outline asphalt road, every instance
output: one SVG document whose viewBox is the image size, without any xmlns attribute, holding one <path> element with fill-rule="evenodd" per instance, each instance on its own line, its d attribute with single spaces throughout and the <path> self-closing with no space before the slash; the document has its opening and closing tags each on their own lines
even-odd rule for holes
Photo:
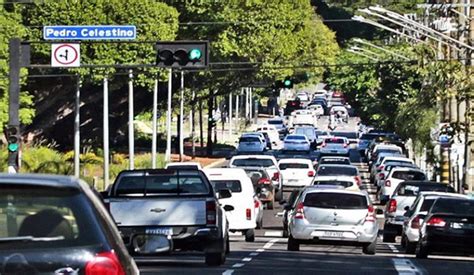
<svg viewBox="0 0 474 275">
<path fill-rule="evenodd" d="M 287 251 L 287 238 L 282 238 L 282 222 L 278 214 L 283 209 L 277 204 L 274 210 L 264 210 L 264 228 L 256 231 L 256 240 L 252 243 L 245 242 L 244 237 L 235 233 L 231 237 L 231 251 L 225 264 L 219 267 L 209 267 L 205 265 L 203 254 L 199 253 L 177 253 L 172 255 L 149 258 L 136 258 L 142 274 L 285 274 L 454 274 L 474 274 L 474 258 L 446 256 L 431 256 L 424 260 L 417 259 L 412 255 L 403 254 L 399 239 L 394 243 L 383 243 L 380 232 L 376 255 L 363 255 L 361 247 L 332 245 L 302 245 L 299 252 Z M 351 150 L 351 161 L 359 167 L 363 177 L 363 186 L 373 195 L 375 190 L 368 183 L 367 167 L 361 163 L 361 158 L 356 150 Z M 351 130 L 356 129 L 352 122 L 345 126 L 345 130 Z M 383 216 L 378 216 L 378 222 L 383 223 Z"/>
</svg>

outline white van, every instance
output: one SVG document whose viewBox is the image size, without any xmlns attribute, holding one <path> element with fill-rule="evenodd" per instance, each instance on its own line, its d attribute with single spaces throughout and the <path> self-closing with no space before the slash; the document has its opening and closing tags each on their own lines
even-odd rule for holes
<svg viewBox="0 0 474 275">
<path fill-rule="evenodd" d="M 229 231 L 233 232 L 240 231 L 244 234 L 246 242 L 254 242 L 255 238 L 256 218 L 256 214 L 254 198 L 254 188 L 251 180 L 247 175 L 244 169 L 238 168 L 205 168 L 203 170 L 216 191 L 223 189 L 231 189 L 232 197 L 218 200 L 223 205 L 230 205 L 235 208 L 231 211 L 226 211 L 226 215 L 229 223 Z"/>
<path fill-rule="evenodd" d="M 267 133 L 270 140 L 273 146 L 280 146 L 281 148 L 281 142 L 279 133 L 277 129 L 274 125 L 260 125 L 256 127 L 256 132 L 262 132 Z"/>
</svg>

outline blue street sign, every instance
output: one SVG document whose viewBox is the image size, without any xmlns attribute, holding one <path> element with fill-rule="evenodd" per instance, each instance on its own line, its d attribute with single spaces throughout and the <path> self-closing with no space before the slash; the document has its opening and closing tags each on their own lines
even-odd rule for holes
<svg viewBox="0 0 474 275">
<path fill-rule="evenodd" d="M 136 39 L 136 27 L 132 25 L 121 26 L 109 25 L 101 25 L 97 26 L 43 26 L 43 38 L 46 40 L 132 40 Z"/>
</svg>

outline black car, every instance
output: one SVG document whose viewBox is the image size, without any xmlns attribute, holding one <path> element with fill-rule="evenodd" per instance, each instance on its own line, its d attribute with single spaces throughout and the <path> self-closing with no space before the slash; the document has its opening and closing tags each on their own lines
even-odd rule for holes
<svg viewBox="0 0 474 275">
<path fill-rule="evenodd" d="M 284 115 L 287 116 L 291 115 L 292 112 L 296 110 L 302 109 L 303 107 L 303 105 L 299 99 L 295 99 L 297 100 L 290 100 L 288 101 L 284 110 Z"/>
<path fill-rule="evenodd" d="M 0 186 L 2 190 L 0 197 L 1 208 L 0 217 L 2 221 L 0 225 L 0 261 L 4 264 L 0 265 L 0 274 L 139 274 L 138 268 L 126 249 L 112 219 L 107 212 L 98 196 L 86 183 L 73 177 L 45 175 L 11 174 L 1 174 L 0 179 Z"/>
<path fill-rule="evenodd" d="M 420 238 L 416 250 L 416 258 L 427 258 L 428 255 L 434 253 L 449 253 L 465 255 L 474 255 L 474 199 L 439 197 L 433 204 L 427 214 L 423 224 L 420 230 Z"/>
</svg>

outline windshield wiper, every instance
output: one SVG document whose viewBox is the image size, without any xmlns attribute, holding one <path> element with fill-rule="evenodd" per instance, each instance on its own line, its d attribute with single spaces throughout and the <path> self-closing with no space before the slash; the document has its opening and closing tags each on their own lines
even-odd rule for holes
<svg viewBox="0 0 474 275">
<path fill-rule="evenodd" d="M 64 236 L 46 237 L 42 237 L 24 236 L 20 236 L 16 237 L 12 237 L 4 238 L 0 238 L 0 243 L 19 242 L 43 242 L 58 241 L 63 240 L 66 238 Z"/>
</svg>

